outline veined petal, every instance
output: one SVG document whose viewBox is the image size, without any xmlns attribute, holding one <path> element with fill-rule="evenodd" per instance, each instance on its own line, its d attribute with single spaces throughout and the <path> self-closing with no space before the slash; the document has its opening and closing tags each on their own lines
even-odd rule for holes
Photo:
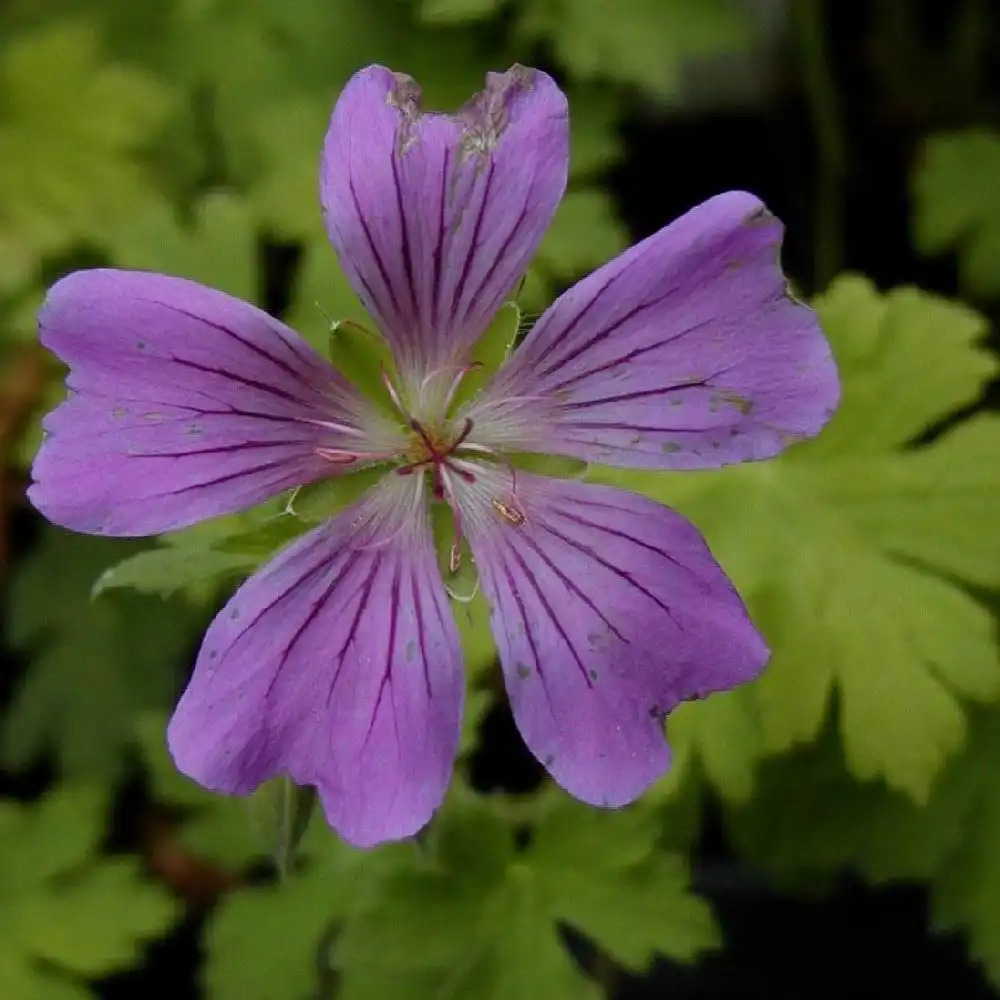
<svg viewBox="0 0 1000 1000">
<path fill-rule="evenodd" d="M 298 540 L 240 588 L 209 628 L 190 683 L 171 722 L 167 738 L 178 768 L 205 786 L 226 793 L 248 793 L 270 777 L 286 773 L 298 784 L 317 786 L 329 823 L 347 840 L 360 847 L 413 834 L 426 823 L 445 795 L 459 736 L 463 683 L 459 640 L 437 565 L 419 478 L 389 475 L 361 501 Z"/>
<path fill-rule="evenodd" d="M 70 366 L 68 399 L 43 420 L 46 437 L 34 463 L 30 500 L 53 522 L 78 531 L 110 535 L 146 535 L 178 528 L 205 518 L 249 507 L 283 490 L 340 471 L 316 449 L 366 449 L 366 405 L 332 367 L 289 328 L 249 304 L 187 280 L 139 272 L 99 269 L 75 272 L 52 287 L 39 315 L 41 342 Z"/>
<path fill-rule="evenodd" d="M 554 302 L 467 415 L 476 423 L 475 442 L 495 447 L 565 454 L 593 462 L 645 468 L 704 468 L 771 457 L 793 441 L 814 436 L 828 420 L 840 398 L 835 364 L 814 312 L 790 297 L 777 259 L 783 228 L 755 196 L 732 191 L 709 200 L 581 281 Z"/>
<path fill-rule="evenodd" d="M 356 74 L 348 83 L 333 112 L 321 162 L 321 198 L 329 234 L 352 285 L 390 343 L 406 382 L 416 384 L 431 371 L 463 360 L 528 265 L 562 195 L 568 170 L 568 121 L 566 99 L 547 74 L 520 66 L 487 75 L 485 88 L 454 115 L 421 112 L 419 88 L 411 78 L 374 65 Z"/>
<path fill-rule="evenodd" d="M 663 729 L 663 717 L 680 702 L 732 687 L 755 677 L 768 659 L 768 649 L 750 621 L 741 600 L 693 526 L 676 513 L 648 499 L 610 487 L 518 474 L 516 497 L 509 497 L 510 477 L 490 469 L 464 488 L 463 515 L 485 595 L 492 606 L 492 625 L 515 718 L 528 747 L 567 791 L 594 805 L 617 806 L 632 801 L 668 768 L 670 756 Z"/>
</svg>

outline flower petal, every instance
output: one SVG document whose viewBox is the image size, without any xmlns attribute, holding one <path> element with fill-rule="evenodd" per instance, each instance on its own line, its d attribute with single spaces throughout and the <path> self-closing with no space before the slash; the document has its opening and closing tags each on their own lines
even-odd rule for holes
<svg viewBox="0 0 1000 1000">
<path fill-rule="evenodd" d="M 790 298 L 777 258 L 783 229 L 756 197 L 732 191 L 709 200 L 578 283 L 552 305 L 467 415 L 477 424 L 473 440 L 483 445 L 564 454 L 594 462 L 644 468 L 704 468 L 771 457 L 791 442 L 817 434 L 838 404 L 839 386 L 835 366 L 814 312 Z"/>
<path fill-rule="evenodd" d="M 525 271 L 565 189 L 568 165 L 568 117 L 565 97 L 547 74 L 520 66 L 487 75 L 485 88 L 454 115 L 420 112 L 420 89 L 411 78 L 374 65 L 353 76 L 335 107 L 323 151 L 320 188 L 327 228 L 348 278 L 390 343 L 405 380 L 414 385 L 429 372 L 463 359 Z"/>
<path fill-rule="evenodd" d="M 300 784 L 317 786 L 329 823 L 347 840 L 360 847 L 411 835 L 423 826 L 444 797 L 459 736 L 463 683 L 459 639 L 436 563 L 427 515 L 416 479 L 390 476 L 357 504 L 295 542 L 241 587 L 208 630 L 190 683 L 171 722 L 167 738 L 178 768 L 205 786 L 228 793 L 248 793 L 270 777 L 285 773 Z"/>
<path fill-rule="evenodd" d="M 349 385 L 293 331 L 249 304 L 187 280 L 138 272 L 98 269 L 73 273 L 52 287 L 38 317 L 42 342 L 70 366 L 69 396 L 42 424 L 48 434 L 34 463 L 30 500 L 53 522 L 78 531 L 111 535 L 146 535 L 178 528 L 205 518 L 246 508 L 283 490 L 339 471 L 317 453 L 316 448 L 356 448 L 364 444 L 365 407 Z"/>
<path fill-rule="evenodd" d="M 730 688 L 755 677 L 767 660 L 768 650 L 749 619 L 740 599 L 695 528 L 678 514 L 646 498 L 605 486 L 518 474 L 516 499 L 504 499 L 502 476 L 491 471 L 477 477 L 477 485 L 466 489 L 463 511 L 484 594 L 492 605 L 492 623 L 515 719 L 529 748 L 568 792 L 594 805 L 617 806 L 632 801 L 668 768 L 670 757 L 663 730 L 663 717 L 680 702 Z M 498 514 L 482 502 L 485 495 L 506 505 L 508 514 Z"/>
</svg>

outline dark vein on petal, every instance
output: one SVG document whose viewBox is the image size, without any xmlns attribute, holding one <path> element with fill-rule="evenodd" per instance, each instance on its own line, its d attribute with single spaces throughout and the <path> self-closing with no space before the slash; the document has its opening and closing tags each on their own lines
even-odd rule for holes
<svg viewBox="0 0 1000 1000">
<path fill-rule="evenodd" d="M 333 592 L 342 580 L 350 564 L 334 571 L 332 580 L 319 597 L 312 602 L 307 613 L 292 635 L 291 639 L 286 646 L 266 690 L 265 699 L 269 698 L 278 680 L 294 649 L 325 606 Z M 300 577 L 283 596 L 299 588 L 302 584 L 317 569 L 326 568 L 322 562 L 305 577 Z M 272 610 L 277 602 L 273 602 L 267 610 Z"/>
<path fill-rule="evenodd" d="M 399 610 L 399 592 L 400 572 L 399 561 L 397 557 L 390 589 L 389 612 L 389 631 L 387 639 L 385 657 L 378 691 L 364 739 L 362 743 L 362 750 L 367 746 L 373 731 L 385 691 L 391 686 L 393 657 L 397 634 Z M 398 729 L 398 721 L 393 713 L 394 723 L 396 730 L 396 748 L 401 750 Z"/>
<path fill-rule="evenodd" d="M 243 636 L 259 623 L 266 614 L 297 592 L 315 576 L 323 573 L 331 568 L 329 561 L 320 557 L 315 565 L 301 575 L 297 575 L 287 588 L 269 599 L 268 603 L 251 619 L 243 622 L 240 630 L 233 638 L 230 643 L 230 648 Z M 316 540 L 307 550 L 311 556 L 317 557 L 316 550 L 325 538 Z M 297 552 L 296 558 L 302 554 Z"/>
<path fill-rule="evenodd" d="M 432 697 L 432 688 L 429 670 L 429 660 L 426 645 L 425 624 L 423 610 L 415 574 L 411 573 L 410 578 L 411 593 L 420 651 L 425 690 L 429 701 Z"/>
<path fill-rule="evenodd" d="M 405 209 L 401 184 L 398 171 L 398 154 L 394 151 L 390 158 L 390 162 L 395 191 L 395 197 L 400 229 L 400 244 L 406 281 L 413 310 L 413 316 L 419 320 L 421 313 L 414 276 L 412 254 L 408 224 Z"/>
<path fill-rule="evenodd" d="M 569 353 L 554 361 L 550 362 L 548 366 L 539 372 L 539 377 L 545 377 L 568 364 L 632 320 L 643 313 L 660 307 L 664 301 L 676 294 L 679 289 L 672 287 L 653 299 L 643 302 L 629 310 L 623 315 L 592 335 L 589 339 L 573 348 Z M 559 343 L 566 344 L 565 331 L 559 339 Z"/>
<path fill-rule="evenodd" d="M 454 314 L 451 319 L 454 324 L 458 325 L 458 313 L 462 297 L 476 256 L 481 246 L 480 237 L 485 213 L 489 205 L 490 191 L 495 171 L 495 162 L 491 156 L 483 183 L 479 209 L 473 226 L 465 259 L 458 279 L 453 286 L 454 290 L 452 306 Z M 473 296 L 460 321 L 464 323 L 475 297 Z"/>
<path fill-rule="evenodd" d="M 628 644 L 629 642 L 603 613 L 592 599 L 565 574 L 533 538 L 525 534 L 522 539 L 564 584 L 567 588 L 589 607 L 614 634 L 622 642 Z M 582 551 L 580 547 L 570 542 L 557 532 L 543 525 L 543 529 L 554 535 L 561 540 Z"/>
<path fill-rule="evenodd" d="M 663 348 L 714 323 L 714 319 L 701 322 L 663 340 L 658 340 L 654 343 L 637 348 L 624 355 L 615 358 L 594 368 L 572 376 L 545 388 L 549 392 L 557 392 L 595 375 L 603 374 L 646 354 Z M 707 380 L 701 379 L 679 383 L 672 388 L 679 388 L 701 386 L 706 384 Z M 562 366 L 557 364 L 552 374 Z"/>
<path fill-rule="evenodd" d="M 495 549 L 489 562 L 491 567 L 499 566 L 506 580 L 507 591 L 514 600 L 523 628 L 524 637 L 528 644 L 534 664 L 536 673 L 540 679 L 546 703 L 555 728 L 559 728 L 551 696 L 534 637 L 527 615 L 526 610 L 514 577 L 506 560 L 501 552 Z M 511 639 L 511 633 L 507 625 L 507 616 L 501 613 L 498 616 L 503 624 L 508 650 L 514 652 L 515 644 Z M 499 604 L 499 592 L 494 578 L 493 583 L 494 594 Z M 518 657 L 516 653 L 510 667 L 514 669 Z M 493 578 L 493 573 L 491 568 L 489 577 Z M 503 611 L 499 606 L 497 611 Z"/>
<path fill-rule="evenodd" d="M 729 424 L 721 425 L 717 427 L 693 428 L 689 427 L 678 428 L 644 425 L 615 421 L 602 421 L 594 420 L 582 421 L 572 420 L 566 422 L 565 429 L 614 430 L 648 433 L 697 434 L 724 431 L 729 428 Z"/>
<path fill-rule="evenodd" d="M 218 368 L 171 355 L 170 361 L 181 366 L 207 374 L 215 375 L 223 378 L 228 381 L 237 383 L 277 397 L 303 408 L 307 405 L 303 400 L 301 395 L 294 394 L 277 386 L 265 382 L 261 382 L 225 369 Z"/>
<path fill-rule="evenodd" d="M 275 356 L 259 345 L 239 335 L 236 331 L 229 327 L 193 313 L 175 304 L 165 302 L 160 304 L 173 312 L 185 316 L 194 321 L 203 323 L 219 332 L 229 336 L 250 351 L 274 365 L 300 383 L 310 374 L 295 368 L 285 361 Z M 291 348 L 277 330 L 268 326 L 267 329 L 285 346 Z M 296 352 L 296 359 L 303 360 L 299 356 Z"/>
<path fill-rule="evenodd" d="M 358 221 L 383 282 L 384 287 L 390 303 L 395 310 L 397 326 L 403 323 L 403 315 L 396 298 L 394 289 L 377 248 L 358 199 L 352 177 L 348 177 L 348 185 Z"/>
<path fill-rule="evenodd" d="M 687 566 L 673 557 L 669 552 L 617 528 L 610 527 L 601 523 L 591 521 L 577 514 L 564 510 L 558 510 L 558 516 L 584 527 L 592 531 L 603 532 L 632 543 L 662 557 L 682 571 L 700 581 L 699 577 Z M 621 513 L 634 514 L 632 512 L 616 508 L 607 508 Z M 548 525 L 548 530 L 555 531 Z"/>
<path fill-rule="evenodd" d="M 543 326 L 541 319 L 532 332 L 537 331 L 538 338 L 546 334 L 549 338 L 549 343 L 534 357 L 526 360 L 536 369 L 544 361 L 560 346 L 565 343 L 567 338 L 613 284 L 627 273 L 627 267 L 606 278 L 603 284 L 599 284 L 591 298 L 578 308 L 577 312 L 568 321 L 562 329 L 550 334 L 549 328 L 554 319 Z M 558 368 L 561 362 L 557 362 L 553 368 Z"/>
<path fill-rule="evenodd" d="M 511 230 L 496 254 L 486 273 L 469 299 L 463 315 L 463 323 L 467 321 L 470 313 L 477 304 L 480 312 L 490 315 L 500 306 L 498 301 L 507 291 L 508 287 L 506 281 L 489 303 L 483 303 L 479 301 L 485 289 L 493 279 L 501 263 L 505 263 L 510 247 L 524 225 L 531 217 L 526 203 L 522 207 Z"/>
<path fill-rule="evenodd" d="M 289 463 L 287 459 L 280 459 L 225 475 L 203 482 L 193 483 L 165 492 L 158 492 L 152 496 L 160 498 L 182 494 L 190 491 L 202 489 L 239 479 L 249 477 L 265 471 L 281 469 L 285 469 L 287 473 Z M 153 497 L 145 497 L 144 499 L 150 499 Z"/>
<path fill-rule="evenodd" d="M 366 610 L 375 578 L 381 566 L 382 554 L 376 551 L 372 557 L 372 563 L 367 576 L 364 580 L 352 593 L 342 600 L 341 606 L 346 608 L 356 597 L 360 595 L 355 613 L 344 639 L 335 655 L 337 666 L 332 676 L 326 699 L 326 707 L 330 706 L 336 685 L 343 670 L 347 652 L 352 643 L 356 641 L 357 628 L 364 611 Z M 351 553 L 360 559 L 361 553 Z"/>
<path fill-rule="evenodd" d="M 444 159 L 442 167 L 437 238 L 433 253 L 433 276 L 431 310 L 431 322 L 435 330 L 442 328 L 441 305 L 441 281 L 443 270 L 443 256 L 447 225 L 446 214 L 447 187 L 451 153 L 450 147 L 446 147 L 444 153 Z"/>
<path fill-rule="evenodd" d="M 508 549 L 511 555 L 519 564 L 524 574 L 524 579 L 531 586 L 546 614 L 575 660 L 581 675 L 588 688 L 593 688 L 593 683 L 579 654 L 545 596 L 543 591 L 521 554 L 512 544 Z"/>
<path fill-rule="evenodd" d="M 561 404 L 562 411 L 575 410 L 607 404 L 658 396 L 665 396 L 675 391 L 675 387 L 668 386 L 611 395 L 590 400 L 572 401 Z"/>
<path fill-rule="evenodd" d="M 180 458 L 197 457 L 202 455 L 236 453 L 242 451 L 280 447 L 301 446 L 309 447 L 313 442 L 306 440 L 300 440 L 270 442 L 248 441 L 230 445 L 222 445 L 213 447 L 169 452 L 137 452 L 129 451 L 124 454 L 129 458 Z"/>
<path fill-rule="evenodd" d="M 673 612 L 667 604 L 641 583 L 631 574 L 610 562 L 589 546 L 561 533 L 550 525 L 546 525 L 545 530 L 604 567 L 632 586 L 659 606 L 667 615 L 678 630 L 685 631 L 674 617 Z"/>
</svg>

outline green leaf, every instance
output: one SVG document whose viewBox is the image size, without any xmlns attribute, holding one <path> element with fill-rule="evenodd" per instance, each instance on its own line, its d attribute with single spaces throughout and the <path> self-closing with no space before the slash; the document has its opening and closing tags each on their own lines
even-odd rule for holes
<svg viewBox="0 0 1000 1000">
<path fill-rule="evenodd" d="M 319 352 L 326 355 L 330 345 L 329 340 L 331 325 L 340 322 L 350 321 L 369 330 L 377 329 L 351 288 L 328 241 L 324 237 L 306 247 L 294 284 L 291 305 L 284 318 L 287 323 L 304 337 Z"/>
<path fill-rule="evenodd" d="M 943 790 L 952 794 L 936 796 L 929 805 L 955 834 L 951 839 L 953 850 L 937 874 L 934 886 L 933 908 L 936 923 L 946 931 L 960 926 L 967 933 L 970 951 L 981 961 L 994 984 L 1000 984 L 1000 870 L 996 850 L 997 839 L 1000 835 L 1000 797 L 997 793 L 996 776 L 1000 767 L 1000 713 L 982 713 L 976 720 L 967 749 L 953 769 L 960 782 L 964 777 L 967 794 L 963 797 L 954 795 L 954 785 Z"/>
<path fill-rule="evenodd" d="M 259 300 L 257 246 L 257 235 L 250 209 L 244 201 L 233 194 L 218 192 L 203 196 L 193 208 L 190 220 L 187 224 L 167 205 L 158 205 L 128 221 L 108 242 L 114 263 L 120 266 L 165 273 L 189 278 L 250 302 Z"/>
<path fill-rule="evenodd" d="M 296 858 L 299 846 L 308 829 L 315 810 L 317 799 L 315 788 L 297 786 L 287 776 L 283 775 L 265 782 L 249 798 L 248 802 L 251 821 L 265 848 L 273 859 L 282 878 L 287 877 Z"/>
<path fill-rule="evenodd" d="M 637 971 L 647 967 L 658 953 L 679 961 L 690 961 L 720 944 L 719 934 L 707 903 L 690 893 L 686 863 L 678 856 L 657 851 L 655 847 L 659 833 L 658 816 L 647 811 L 631 810 L 612 812 L 597 810 L 560 796 L 542 818 L 524 862 L 533 867 L 552 914 L 588 935 L 624 965 Z"/>
<path fill-rule="evenodd" d="M 0 991 L 11 1000 L 41 1000 L 48 997 L 76 1000 L 91 995 L 74 977 L 97 977 L 128 967 L 139 958 L 143 943 L 164 933 L 177 917 L 177 906 L 163 890 L 143 880 L 138 863 L 129 858 L 99 859 L 94 852 L 104 829 L 105 795 L 90 788 L 61 786 L 30 807 L 0 799 L 0 884 L 5 902 L 0 912 Z"/>
<path fill-rule="evenodd" d="M 480 590 L 470 601 L 452 601 L 451 607 L 457 624 L 467 671 L 474 677 L 483 674 L 497 659 L 496 646 L 490 626 L 491 608 Z"/>
<path fill-rule="evenodd" d="M 611 259 L 623 250 L 629 243 L 627 230 L 617 217 L 613 201 L 608 193 L 595 187 L 568 192 L 560 204 L 539 249 L 536 262 L 556 276 L 565 279 L 595 268 Z"/>
<path fill-rule="evenodd" d="M 1000 420 L 979 416 L 921 448 L 903 448 L 925 428 L 974 398 L 997 365 L 975 345 L 983 322 L 967 310 L 910 288 L 881 296 L 859 278 L 843 278 L 816 303 L 842 372 L 843 406 L 817 440 L 795 446 L 779 459 L 711 472 L 665 477 L 629 472 L 600 472 L 601 477 L 644 492 L 679 508 L 695 521 L 746 599 L 773 650 L 772 662 L 752 690 L 763 751 L 776 753 L 817 738 L 836 690 L 841 736 L 850 773 L 862 780 L 881 778 L 914 800 L 922 801 L 965 734 L 965 702 L 995 700 L 1000 693 L 1000 673 L 993 621 L 987 609 L 947 578 L 956 576 L 987 587 L 1000 582 L 1000 483 L 986 471 L 1000 444 Z M 696 741 L 705 762 L 724 744 L 726 723 L 707 721 Z M 721 759 L 707 775 L 733 798 L 732 760 Z"/>
<path fill-rule="evenodd" d="M 519 28 L 529 39 L 543 39 L 553 45 L 561 63 L 571 68 L 576 79 L 604 78 L 643 87 L 664 98 L 675 94 L 683 65 L 695 57 L 745 50 L 751 40 L 749 17 L 729 0 L 620 0 L 611 16 L 602 0 L 532 0 L 525 4 Z"/>
<path fill-rule="evenodd" d="M 332 90 L 319 101 L 297 96 L 281 102 L 272 102 L 257 113 L 251 125 L 252 135 L 260 150 L 262 164 L 250 190 L 249 198 L 262 223 L 276 237 L 288 240 L 301 240 L 308 244 L 326 241 L 318 195 L 319 154 L 328 124 L 335 96 Z"/>
<path fill-rule="evenodd" d="M 32 896 L 23 901 L 19 911 L 16 934 L 23 949 L 38 958 L 89 977 L 130 966 L 140 957 L 142 942 L 158 936 L 172 924 L 177 914 L 177 907 L 163 889 L 143 881 L 140 863 L 132 859 L 114 859 L 101 863 L 80 877 L 60 887 L 58 893 Z"/>
<path fill-rule="evenodd" d="M 667 733 L 673 756 L 670 772 L 649 792 L 652 799 L 672 800 L 688 779 L 692 770 L 704 775 L 726 801 L 738 803 L 748 800 L 754 792 L 755 763 L 762 753 L 760 732 L 754 705 L 745 688 L 717 694 L 704 700 L 684 703 L 672 712 L 667 721 Z"/>
<path fill-rule="evenodd" d="M 823 324 L 833 344 L 843 389 L 841 405 L 833 420 L 816 440 L 790 454 L 812 462 L 826 456 L 869 454 L 880 457 L 886 450 L 905 446 L 930 426 L 976 400 L 987 381 L 997 373 L 998 365 L 983 343 L 988 326 L 982 316 L 964 305 L 912 288 L 899 288 L 882 296 L 867 279 L 850 274 L 841 278 L 817 303 Z"/>
<path fill-rule="evenodd" d="M 599 995 L 595 985 L 576 969 L 555 931 L 562 921 L 588 934 L 627 966 L 641 969 L 658 952 L 686 961 L 718 941 L 707 907 L 689 895 L 684 868 L 676 858 L 656 852 L 656 819 L 631 812 L 600 813 L 558 795 L 546 803 L 528 848 L 517 853 L 509 827 L 483 803 L 457 789 L 435 822 L 429 846 L 431 860 L 413 857 L 387 869 L 345 928 L 335 950 L 345 999 L 403 996 L 417 1000 L 447 996 L 457 1000 L 528 996 L 564 998 Z"/>
<path fill-rule="evenodd" d="M 748 863 L 763 871 L 781 887 L 819 891 L 856 859 L 862 835 L 861 820 L 879 799 L 878 788 L 860 785 L 848 776 L 834 736 L 825 741 L 763 762 L 758 769 L 756 793 L 752 800 L 727 813 L 727 829 L 733 845 Z"/>
<path fill-rule="evenodd" d="M 451 413 L 459 413 L 462 407 L 476 395 L 510 356 L 521 328 L 521 313 L 516 301 L 507 301 L 502 305 L 486 330 L 474 345 L 472 361 L 476 366 L 465 374 L 453 398 Z"/>
<path fill-rule="evenodd" d="M 361 863 L 365 856 L 333 841 L 329 835 L 326 851 L 317 862 L 276 885 L 244 889 L 230 895 L 218 906 L 208 926 L 205 939 L 207 958 L 202 977 L 206 996 L 239 998 L 243 1000 L 283 1000 L 329 994 L 329 939 L 339 922 L 356 907 L 363 885 Z"/>
<path fill-rule="evenodd" d="M 183 604 L 150 599 L 127 593 L 108 594 L 93 602 L 89 596 L 94 579 L 113 561 L 139 546 L 125 541 L 109 541 L 48 528 L 13 580 L 11 596 L 11 640 L 17 649 L 32 655 L 32 665 L 15 693 L 4 720 L 0 755 L 8 767 L 22 767 L 50 749 L 63 773 L 110 778 L 117 773 L 135 712 L 170 703 L 182 657 L 196 638 L 197 619 Z"/>
<path fill-rule="evenodd" d="M 570 111 L 570 175 L 575 180 L 582 180 L 604 172 L 615 166 L 625 154 L 619 126 L 624 115 L 622 93 L 618 88 L 602 85 L 569 86 L 567 93 Z"/>
<path fill-rule="evenodd" d="M 957 251 L 962 284 L 971 295 L 992 298 L 1000 295 L 1000 202 L 995 195 L 995 184 L 1000 168 L 1000 132 L 982 129 L 932 135 L 926 142 L 912 178 L 914 201 L 913 226 L 917 247 L 925 254 L 939 254 L 951 250 Z"/>
<path fill-rule="evenodd" d="M 5 95 L 0 121 L 0 230 L 16 235 L 17 242 L 36 258 L 107 232 L 158 197 L 139 158 L 165 120 L 172 98 L 164 85 L 142 71 L 103 60 L 96 34 L 84 24 L 58 23 L 12 40 L 0 53 L 0 89 Z"/>
<path fill-rule="evenodd" d="M 253 860 L 263 857 L 267 853 L 250 821 L 245 799 L 210 792 L 177 771 L 166 747 L 167 716 L 161 713 L 147 713 L 136 720 L 133 729 L 133 739 L 150 777 L 153 794 L 158 801 L 168 805 L 182 807 L 184 816 L 177 834 L 179 843 L 195 854 L 223 864 L 231 870 L 239 870 Z"/>
<path fill-rule="evenodd" d="M 239 575 L 257 565 L 258 559 L 244 554 L 207 549 L 193 551 L 189 548 L 166 545 L 136 553 L 106 570 L 94 584 L 93 593 L 94 598 L 111 589 L 131 588 L 142 593 L 169 597 L 181 591 L 193 589 L 197 591 L 211 581 L 222 580 Z"/>
<path fill-rule="evenodd" d="M 431 23 L 442 23 L 446 24 L 461 23 L 483 19 L 494 15 L 501 7 L 506 0 L 421 0 L 419 11 L 419 15 L 422 20 Z"/>
</svg>

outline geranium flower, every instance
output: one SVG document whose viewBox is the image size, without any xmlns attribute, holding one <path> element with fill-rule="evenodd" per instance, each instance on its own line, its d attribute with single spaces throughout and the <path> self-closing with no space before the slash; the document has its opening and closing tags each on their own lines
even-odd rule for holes
<svg viewBox="0 0 1000 1000">
<path fill-rule="evenodd" d="M 78 271 L 53 286 L 40 313 L 41 341 L 70 365 L 69 396 L 47 419 L 29 497 L 49 520 L 77 531 L 118 536 L 155 535 L 248 507 L 292 487 L 377 466 L 385 473 L 359 500 L 293 542 L 240 588 L 211 625 L 167 735 L 178 768 L 211 789 L 244 794 L 280 772 L 319 791 L 329 823 L 357 846 L 408 836 L 423 827 L 445 794 L 459 737 L 464 668 L 444 578 L 471 553 L 486 598 L 514 715 L 527 744 L 559 784 L 585 802 L 612 807 L 632 801 L 669 766 L 663 719 L 676 704 L 756 677 L 769 654 L 738 596 L 692 524 L 654 501 L 615 488 L 517 471 L 508 455 L 544 453 L 633 468 L 676 470 L 763 459 L 820 430 L 838 401 L 837 374 L 813 312 L 790 298 L 777 261 L 782 228 L 755 197 L 738 191 L 710 199 L 586 278 L 554 301 L 507 362 L 471 401 L 455 402 L 477 340 L 523 276 L 565 189 L 568 158 L 567 100 L 548 75 L 521 67 L 487 77 L 486 87 L 455 115 L 421 113 L 416 83 L 383 67 L 369 67 L 350 80 L 334 111 L 322 154 L 320 189 L 325 222 L 343 268 L 393 353 L 395 372 L 385 380 L 391 408 L 369 400 L 291 330 L 251 305 L 176 277 L 109 269 Z M 429 520 L 432 504 L 446 504 L 454 518 L 454 542 L 441 569 Z"/>
</svg>

